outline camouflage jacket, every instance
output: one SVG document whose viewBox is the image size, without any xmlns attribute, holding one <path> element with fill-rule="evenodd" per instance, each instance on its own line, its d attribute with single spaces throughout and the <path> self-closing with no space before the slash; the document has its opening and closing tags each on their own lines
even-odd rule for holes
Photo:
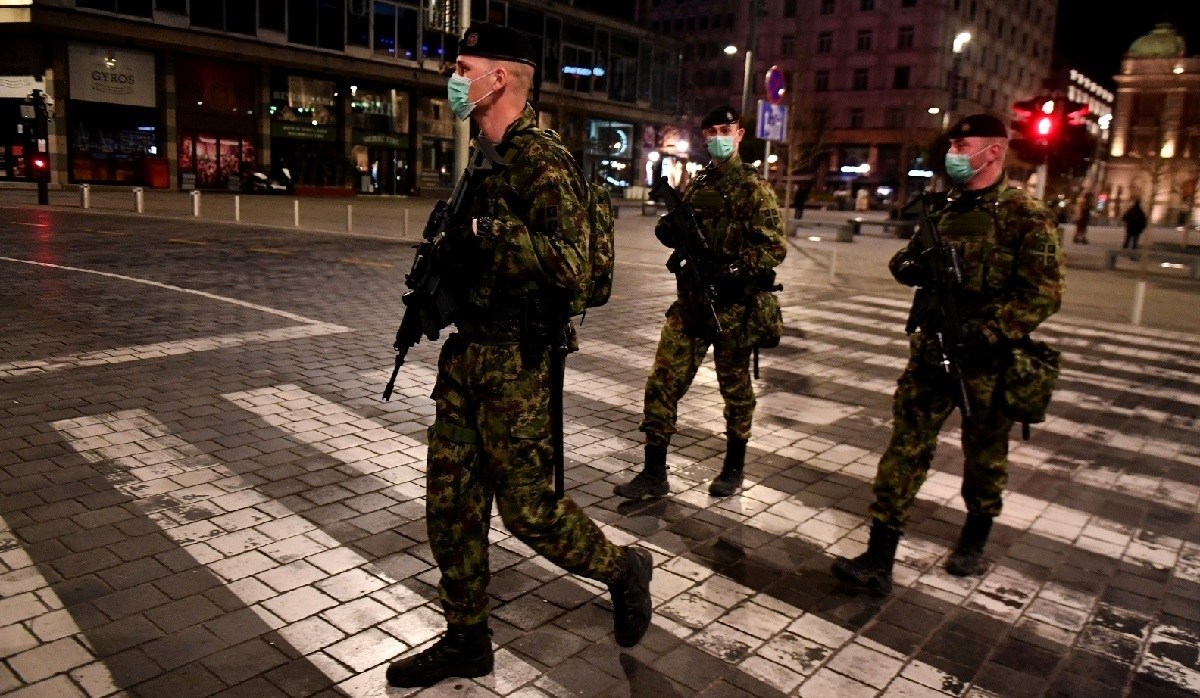
<svg viewBox="0 0 1200 698">
<path fill-rule="evenodd" d="M 723 326 L 736 327 L 745 315 L 745 305 L 755 288 L 753 280 L 769 277 L 772 269 L 784 260 L 787 250 L 786 237 L 777 199 L 769 184 L 735 154 L 725 163 L 711 164 L 696 177 L 683 194 L 684 201 L 692 207 L 710 252 L 708 273 L 717 286 L 724 291 L 718 308 Z M 679 300 L 687 315 L 703 314 L 704 299 L 694 297 L 695 291 L 680 283 L 678 287 Z M 733 277 L 722 273 L 732 268 L 738 271 Z"/>
<path fill-rule="evenodd" d="M 963 266 L 963 283 L 958 295 L 960 318 L 965 330 L 971 327 L 986 328 L 999 339 L 1018 340 L 1028 335 L 1045 319 L 1060 309 L 1064 287 L 1064 257 L 1054 216 L 1045 205 L 1024 191 L 1007 185 L 1003 176 L 999 182 L 982 190 L 965 191 L 956 187 L 948 193 L 946 203 L 930 214 L 944 243 L 958 248 Z M 888 264 L 894 274 L 902 261 L 913 258 L 920 253 L 918 238 L 914 237 Z"/>
<path fill-rule="evenodd" d="M 579 169 L 560 140 L 537 128 L 534 111 L 528 105 L 519 118 L 510 125 L 496 149 L 503 162 L 472 184 L 468 217 L 491 222 L 479 231 L 477 263 L 457 280 L 465 300 L 456 322 L 460 330 L 482 334 L 510 335 L 516 325 L 522 296 L 554 297 L 554 293 L 578 288 L 587 278 L 588 191 Z"/>
</svg>

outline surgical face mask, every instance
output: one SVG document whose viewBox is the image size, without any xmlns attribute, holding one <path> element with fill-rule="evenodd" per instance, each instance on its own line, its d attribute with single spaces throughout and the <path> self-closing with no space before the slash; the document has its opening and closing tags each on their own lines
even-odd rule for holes
<svg viewBox="0 0 1200 698">
<path fill-rule="evenodd" d="M 709 153 L 713 158 L 723 161 L 729 159 L 732 155 L 735 149 L 733 136 L 715 136 L 707 139 L 707 148 Z"/>
<path fill-rule="evenodd" d="M 474 102 L 470 101 L 469 93 L 470 87 L 474 82 L 496 72 L 493 70 L 473 80 L 454 73 L 449 79 L 447 85 L 448 102 L 453 113 L 460 120 L 465 120 L 473 110 L 479 102 L 494 92 L 490 91 Z"/>
<path fill-rule="evenodd" d="M 951 180 L 958 184 L 964 184 L 968 182 L 978 173 L 981 168 L 977 169 L 971 167 L 970 162 L 971 158 L 985 150 L 987 146 L 973 154 L 947 153 L 945 157 L 945 165 L 947 173 Z"/>
</svg>

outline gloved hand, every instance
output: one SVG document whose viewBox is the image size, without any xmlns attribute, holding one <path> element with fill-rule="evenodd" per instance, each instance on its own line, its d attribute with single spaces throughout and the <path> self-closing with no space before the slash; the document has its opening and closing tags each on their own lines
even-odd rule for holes
<svg viewBox="0 0 1200 698">
<path fill-rule="evenodd" d="M 924 287 L 929 285 L 932 281 L 925 265 L 914 259 L 906 259 L 899 263 L 893 272 L 894 278 L 899 282 L 907 286 L 914 287 Z"/>
<path fill-rule="evenodd" d="M 1004 337 L 994 324 L 985 321 L 968 323 L 962 338 L 965 349 L 973 354 L 994 354 L 1001 347 Z"/>
<path fill-rule="evenodd" d="M 679 223 L 678 214 L 674 212 L 670 212 L 660 218 L 655 226 L 654 232 L 657 239 L 664 245 L 669 248 L 674 249 L 678 244 L 678 229 Z"/>
</svg>

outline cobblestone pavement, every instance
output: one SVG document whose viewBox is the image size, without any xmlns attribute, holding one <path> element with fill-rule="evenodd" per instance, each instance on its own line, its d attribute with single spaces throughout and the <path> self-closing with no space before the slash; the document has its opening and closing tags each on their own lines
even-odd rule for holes
<svg viewBox="0 0 1200 698">
<path fill-rule="evenodd" d="M 649 224 L 634 205 L 618 219 L 619 266 L 613 302 L 588 313 L 581 329 L 582 350 L 568 358 L 566 416 L 569 493 L 620 543 L 639 541 L 654 552 L 656 620 L 640 647 L 616 647 L 605 589 L 552 568 L 496 524 L 491 535 L 496 671 L 484 679 L 445 682 L 424 695 L 537 696 L 1179 696 L 1200 694 L 1200 477 L 1197 283 L 1170 269 L 1149 273 L 1143 326 L 1127 325 L 1136 276 L 1103 270 L 1102 255 L 1117 229 L 1093 228 L 1093 246 L 1070 245 L 1067 306 L 1039 334 L 1065 351 L 1063 374 L 1050 419 L 1012 447 L 1011 484 L 982 578 L 954 579 L 941 567 L 961 523 L 959 431 L 953 418 L 898 553 L 897 590 L 884 601 L 845 594 L 827 571 L 833 557 L 863 550 L 870 478 L 888 436 L 890 394 L 907 352 L 902 328 L 908 297 L 880 267 L 901 241 L 870 234 L 840 246 L 826 239 L 845 214 L 809 215 L 781 272 L 787 332 L 781 347 L 762 354 L 758 412 L 742 495 L 717 502 L 706 494 L 723 452 L 721 402 L 710 362 L 687 396 L 671 453 L 671 496 L 631 506 L 610 493 L 641 461 L 641 393 L 672 284 Z M 390 403 L 380 402 L 411 247 L 396 230 L 401 210 L 428 211 L 428 201 L 374 203 L 381 223 L 364 224 L 361 237 L 226 224 L 161 210 L 154 216 L 79 211 L 67 200 L 45 209 L 22 205 L 0 194 L 0 426 L 0 691 L 22 696 L 403 695 L 384 686 L 383 669 L 391 659 L 430 642 L 442 629 L 423 517 L 423 468 L 436 342 L 414 348 Z M 318 220 L 337 221 L 346 202 L 304 202 Z"/>
</svg>

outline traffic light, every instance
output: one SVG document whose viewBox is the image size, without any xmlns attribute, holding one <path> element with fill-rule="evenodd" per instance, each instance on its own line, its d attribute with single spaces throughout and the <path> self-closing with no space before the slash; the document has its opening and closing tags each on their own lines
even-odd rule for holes
<svg viewBox="0 0 1200 698">
<path fill-rule="evenodd" d="M 1060 131 L 1060 107 L 1055 99 L 1042 99 L 1034 116 L 1034 128 L 1030 136 L 1037 144 L 1044 148 L 1049 148 L 1058 138 Z"/>
<path fill-rule="evenodd" d="M 29 178 L 38 182 L 48 182 L 50 178 L 50 161 L 47 154 L 38 152 L 32 155 L 29 159 Z"/>
</svg>

